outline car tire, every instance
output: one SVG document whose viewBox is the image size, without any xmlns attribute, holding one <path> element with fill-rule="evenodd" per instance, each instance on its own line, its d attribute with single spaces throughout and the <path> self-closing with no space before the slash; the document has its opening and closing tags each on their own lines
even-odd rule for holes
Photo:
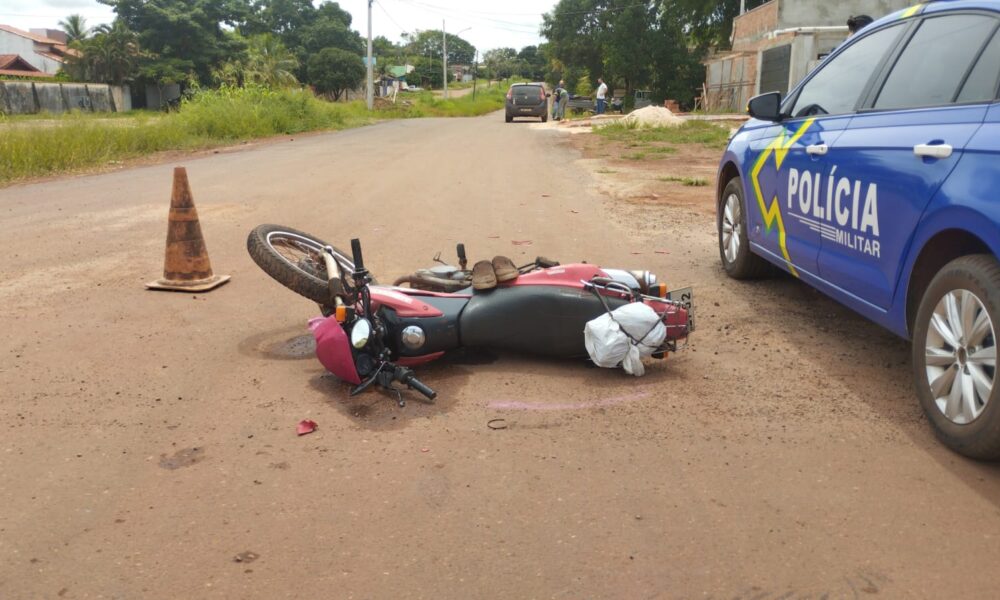
<svg viewBox="0 0 1000 600">
<path fill-rule="evenodd" d="M 915 386 L 920 403 L 938 438 L 949 448 L 967 457 L 984 460 L 1000 460 L 1000 387 L 996 379 L 997 329 L 1000 325 L 1000 264 L 992 255 L 970 255 L 951 261 L 937 273 L 922 296 L 912 330 L 912 362 Z"/>
<path fill-rule="evenodd" d="M 547 113 L 546 115 L 542 115 L 541 120 L 543 123 L 547 122 L 548 118 Z"/>
<path fill-rule="evenodd" d="M 719 199 L 717 210 L 717 228 L 720 256 L 724 269 L 729 276 L 736 279 L 751 279 L 763 277 L 770 272 L 770 266 L 765 260 L 751 252 L 747 232 L 746 208 L 742 183 L 737 176 L 728 181 Z"/>
<path fill-rule="evenodd" d="M 507 123 L 511 123 L 513 120 L 513 116 L 508 114 L 509 115 L 505 115 L 505 122 Z"/>
</svg>

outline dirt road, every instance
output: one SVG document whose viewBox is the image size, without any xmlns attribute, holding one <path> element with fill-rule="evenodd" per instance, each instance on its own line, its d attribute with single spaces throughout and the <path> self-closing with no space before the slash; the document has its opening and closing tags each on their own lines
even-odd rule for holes
<svg viewBox="0 0 1000 600">
<path fill-rule="evenodd" d="M 0 598 L 731 598 L 988 597 L 996 594 L 1000 548 L 1000 471 L 959 458 L 935 443 L 912 396 L 906 344 L 788 278 L 745 284 L 726 280 L 718 267 L 709 187 L 684 191 L 686 200 L 603 194 L 616 188 L 600 158 L 586 158 L 559 132 L 537 130 L 495 115 L 474 119 L 398 121 L 356 130 L 291 139 L 184 158 L 215 270 L 234 277 L 228 285 L 204 295 L 147 292 L 142 283 L 160 276 L 172 163 L 0 189 L 0 316 L 4 329 L 0 380 Z M 312 358 L 302 336 L 315 307 L 267 278 L 245 254 L 247 231 L 269 221 L 311 231 L 339 245 L 360 236 L 369 268 L 385 280 L 428 264 L 463 240 L 473 259 L 505 253 L 519 260 L 543 255 L 655 271 L 672 286 L 696 285 L 699 325 L 692 349 L 649 367 L 644 379 L 574 364 L 507 355 L 452 359 L 421 369 L 421 378 L 440 392 L 435 406 L 412 400 L 403 410 L 374 392 L 356 400 Z M 296 438 L 295 424 L 306 417 L 320 424 L 317 433 Z M 694 156 L 690 170 L 712 170 L 711 156 Z M 505 431 L 486 427 L 493 418 L 507 419 Z"/>
</svg>

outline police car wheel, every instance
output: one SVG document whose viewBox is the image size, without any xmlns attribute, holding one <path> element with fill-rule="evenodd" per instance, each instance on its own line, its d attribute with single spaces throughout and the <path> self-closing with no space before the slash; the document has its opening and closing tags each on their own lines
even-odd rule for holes
<svg viewBox="0 0 1000 600">
<path fill-rule="evenodd" d="M 729 276 L 738 279 L 749 279 L 762 277 L 769 271 L 769 265 L 762 258 L 750 252 L 746 223 L 745 204 L 743 200 L 743 187 L 739 178 L 733 178 L 727 183 L 719 200 L 717 211 L 717 225 L 720 256 L 724 268 Z"/>
<path fill-rule="evenodd" d="M 913 328 L 913 368 L 919 400 L 938 437 L 951 449 L 968 457 L 987 460 L 1000 460 L 1000 390 L 996 368 L 997 335 L 1000 324 L 1000 264 L 990 255 L 971 255 L 951 261 L 937 273 L 922 298 Z"/>
</svg>

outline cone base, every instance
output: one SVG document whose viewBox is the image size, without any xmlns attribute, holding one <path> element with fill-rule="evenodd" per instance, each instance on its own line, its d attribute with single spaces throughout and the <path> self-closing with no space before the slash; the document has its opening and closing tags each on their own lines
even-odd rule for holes
<svg viewBox="0 0 1000 600">
<path fill-rule="evenodd" d="M 170 291 L 191 292 L 201 292 L 208 291 L 224 284 L 232 278 L 228 275 L 216 275 L 210 278 L 190 281 L 161 279 L 151 282 L 145 284 L 147 289 L 154 290 Z"/>
</svg>

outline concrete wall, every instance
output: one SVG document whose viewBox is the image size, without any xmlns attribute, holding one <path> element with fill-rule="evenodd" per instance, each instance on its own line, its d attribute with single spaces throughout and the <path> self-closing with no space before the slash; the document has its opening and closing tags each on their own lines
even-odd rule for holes
<svg viewBox="0 0 1000 600">
<path fill-rule="evenodd" d="M 898 10 L 917 4 L 920 0 L 838 0 L 834 2 L 827 0 L 776 0 L 779 4 L 778 28 L 809 26 L 822 26 L 845 25 L 849 16 L 865 14 L 876 20 Z"/>
<path fill-rule="evenodd" d="M 159 86 L 146 84 L 145 90 L 146 108 L 153 109 L 161 109 L 178 100 L 181 96 L 180 84 L 170 84 Z"/>
<path fill-rule="evenodd" d="M 772 0 L 741 15 L 734 20 L 732 36 L 732 51 L 740 51 L 752 49 L 755 44 L 766 37 L 769 33 L 777 28 L 779 13 L 779 0 Z"/>
<path fill-rule="evenodd" d="M 760 70 L 762 53 L 766 50 L 791 43 L 789 75 L 789 89 L 793 88 L 815 68 L 822 57 L 829 53 L 847 38 L 846 22 L 849 16 L 866 14 L 876 19 L 918 3 L 918 0 L 772 0 L 734 19 L 732 38 L 733 53 L 706 60 L 707 73 L 705 105 L 710 109 L 727 109 L 743 111 L 747 97 L 760 93 Z M 787 31 L 775 36 L 776 31 L 794 28 L 827 27 L 841 27 L 842 31 L 796 32 Z"/>
<path fill-rule="evenodd" d="M 18 81 L 0 81 L 0 112 L 7 114 L 32 114 L 42 112 L 60 113 L 69 110 L 76 110 L 92 112 L 120 112 L 131 110 L 131 98 L 128 86 L 114 86 L 103 84 L 79 84 Z"/>
</svg>

